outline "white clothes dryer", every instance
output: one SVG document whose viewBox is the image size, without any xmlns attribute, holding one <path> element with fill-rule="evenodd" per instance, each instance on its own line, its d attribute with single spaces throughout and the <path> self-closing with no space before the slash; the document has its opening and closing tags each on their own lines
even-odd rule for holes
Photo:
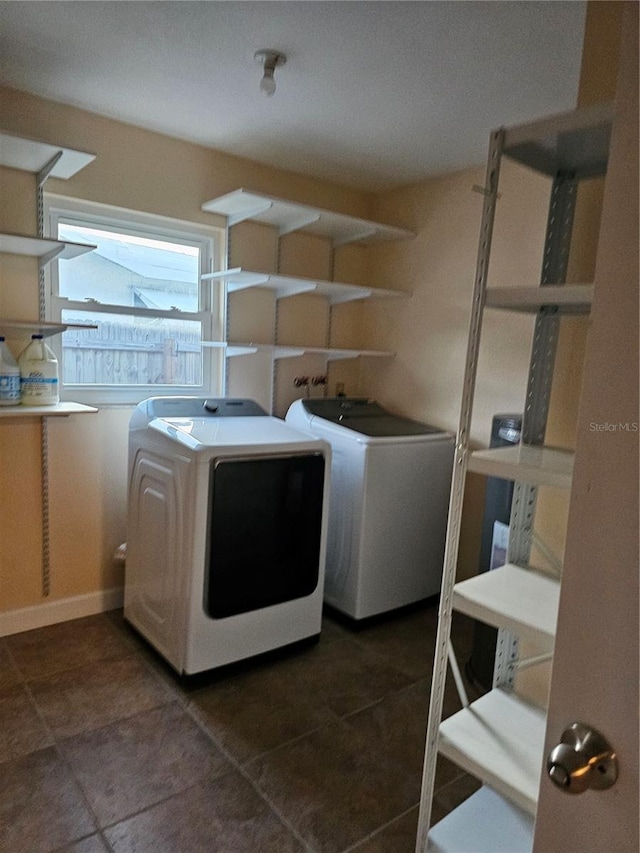
<svg viewBox="0 0 640 853">
<path fill-rule="evenodd" d="M 330 460 L 330 446 L 267 414 L 251 400 L 158 397 L 145 400 L 136 408 L 130 421 L 128 519 L 124 616 L 179 673 L 188 675 L 214 668 L 319 635 L 321 623 Z"/>
<path fill-rule="evenodd" d="M 363 398 L 338 398 L 297 399 L 290 407 L 286 417 L 288 423 L 330 443 L 332 452 L 330 502 L 324 601 L 355 620 L 359 620 L 419 601 L 440 592 L 454 451 L 454 437 L 440 429 L 392 414 L 374 401 Z"/>
</svg>

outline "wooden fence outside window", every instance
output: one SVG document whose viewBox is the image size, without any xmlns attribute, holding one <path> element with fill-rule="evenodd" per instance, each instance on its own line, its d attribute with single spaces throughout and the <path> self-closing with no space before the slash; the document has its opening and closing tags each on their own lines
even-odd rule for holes
<svg viewBox="0 0 640 853">
<path fill-rule="evenodd" d="M 198 323 L 193 322 L 193 332 L 184 328 L 173 328 L 164 320 L 161 327 L 144 324 L 137 325 L 97 320 L 97 329 L 67 330 L 63 336 L 62 380 L 66 384 L 114 385 L 168 385 L 197 386 L 202 384 L 202 351 L 199 342 L 201 336 Z"/>
</svg>

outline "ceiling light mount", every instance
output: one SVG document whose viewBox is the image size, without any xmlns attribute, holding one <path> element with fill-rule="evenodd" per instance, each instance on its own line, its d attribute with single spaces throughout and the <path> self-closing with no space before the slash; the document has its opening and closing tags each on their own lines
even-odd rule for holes
<svg viewBox="0 0 640 853">
<path fill-rule="evenodd" d="M 263 76 L 260 85 L 260 91 L 266 96 L 270 96 L 275 93 L 276 87 L 274 76 L 275 69 L 286 64 L 287 58 L 285 54 L 275 50 L 269 49 L 262 49 L 255 52 L 254 56 L 254 60 L 263 66 Z"/>
</svg>

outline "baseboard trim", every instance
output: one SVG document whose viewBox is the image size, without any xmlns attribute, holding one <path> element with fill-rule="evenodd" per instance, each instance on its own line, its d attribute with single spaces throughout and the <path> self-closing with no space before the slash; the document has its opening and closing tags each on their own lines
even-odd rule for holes
<svg viewBox="0 0 640 853">
<path fill-rule="evenodd" d="M 22 632 L 103 612 L 121 607 L 123 603 L 124 593 L 123 588 L 116 588 L 78 596 L 50 601 L 44 603 L 10 611 L 0 612 L 0 637 Z"/>
</svg>

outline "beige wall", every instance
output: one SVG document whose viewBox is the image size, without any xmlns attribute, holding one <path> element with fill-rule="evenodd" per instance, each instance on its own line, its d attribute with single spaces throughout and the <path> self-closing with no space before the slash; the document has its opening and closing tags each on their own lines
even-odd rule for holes
<svg viewBox="0 0 640 853">
<path fill-rule="evenodd" d="M 251 289 L 231 294 L 228 305 L 229 340 L 270 344 L 274 340 L 283 345 L 306 345 L 310 347 L 358 347 L 361 341 L 359 305 L 338 305 L 331 309 L 324 297 L 302 295 L 277 301 L 272 293 L 259 289 Z M 365 274 L 366 250 L 356 245 L 337 248 L 333 256 L 327 240 L 309 234 L 293 233 L 278 240 L 275 229 L 254 223 L 242 223 L 232 229 L 230 265 L 312 279 L 340 281 L 357 284 L 368 284 Z M 230 396 L 245 396 L 255 399 L 268 410 L 272 406 L 275 414 L 283 418 L 291 402 L 303 393 L 294 383 L 294 378 L 328 375 L 330 393 L 335 393 L 336 382 L 342 382 L 349 393 L 360 393 L 360 370 L 357 361 L 332 362 L 327 365 L 321 355 L 277 360 L 274 371 L 269 354 L 259 354 L 230 359 L 228 392 Z M 322 386 L 309 387 L 310 395 L 323 395 Z"/>
<path fill-rule="evenodd" d="M 378 200 L 378 211 L 414 229 L 419 235 L 409 244 L 375 249 L 370 270 L 378 287 L 391 282 L 414 291 L 411 298 L 390 304 L 366 303 L 365 312 L 366 345 L 395 350 L 396 358 L 387 364 L 363 368 L 366 391 L 395 409 L 453 432 L 457 431 L 483 198 L 471 188 L 484 185 L 483 167 L 441 177 L 386 194 Z M 530 171 L 504 160 L 489 276 L 490 286 L 537 285 L 540 275 L 549 182 Z M 471 438 L 474 445 L 487 445 L 494 413 L 517 413 L 523 410 L 533 319 L 487 311 L 484 317 Z M 476 573 L 485 478 L 469 474 L 459 558 L 461 577 Z"/>
<path fill-rule="evenodd" d="M 199 210 L 202 202 L 242 186 L 261 192 L 283 193 L 288 199 L 336 209 L 357 216 L 366 216 L 369 200 L 367 195 L 328 182 L 270 168 L 245 159 L 213 151 L 209 149 L 9 89 L 0 88 L 3 130 L 93 152 L 98 155 L 94 162 L 69 181 L 50 181 L 49 191 L 208 224 L 216 218 Z"/>
<path fill-rule="evenodd" d="M 394 282 L 413 291 L 411 298 L 390 303 L 368 302 L 365 307 L 366 345 L 396 350 L 398 356 L 384 367 L 365 370 L 368 389 L 394 407 L 453 431 L 458 421 L 479 232 L 483 198 L 471 187 L 484 185 L 484 169 L 474 169 L 438 178 L 387 194 L 379 200 L 379 213 L 406 220 L 419 236 L 410 243 L 374 249 L 370 271 L 376 285 Z M 504 162 L 490 269 L 491 286 L 536 285 L 539 278 L 549 184 L 529 170 Z M 485 313 L 472 440 L 479 444 L 487 444 L 493 412 L 522 410 L 532 320 L 520 317 L 505 323 L 505 315 L 495 311 Z"/>
</svg>

